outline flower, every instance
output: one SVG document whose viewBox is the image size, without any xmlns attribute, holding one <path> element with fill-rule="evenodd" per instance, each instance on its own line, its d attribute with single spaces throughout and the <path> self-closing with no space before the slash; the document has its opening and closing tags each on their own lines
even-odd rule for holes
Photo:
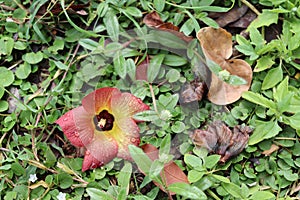
<svg viewBox="0 0 300 200">
<path fill-rule="evenodd" d="M 58 192 L 60 193 L 56 196 L 58 200 L 66 200 L 66 193 L 60 192 Z"/>
<path fill-rule="evenodd" d="M 109 162 L 116 157 L 122 158 L 127 160 L 131 160 L 128 148 L 130 144 L 138 146 L 140 141 L 139 128 L 133 118 L 133 115 L 139 112 L 149 109 L 149 106 L 143 103 L 140 99 L 129 93 L 122 93 L 116 88 L 102 88 L 94 91 L 83 98 L 82 105 L 68 112 L 59 118 L 56 123 L 60 125 L 63 131 L 66 136 L 74 146 L 86 148 L 82 167 L 82 171 L 99 167 Z"/>
<path fill-rule="evenodd" d="M 37 177 L 36 174 L 32 174 L 28 175 L 30 176 L 28 180 L 33 183 L 36 181 L 37 181 Z"/>
</svg>

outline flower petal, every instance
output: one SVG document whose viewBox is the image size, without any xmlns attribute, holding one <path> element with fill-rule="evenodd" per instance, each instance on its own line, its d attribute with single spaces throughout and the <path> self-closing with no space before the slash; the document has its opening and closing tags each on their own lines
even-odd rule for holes
<svg viewBox="0 0 300 200">
<path fill-rule="evenodd" d="M 117 156 L 118 149 L 118 145 L 117 142 L 110 137 L 106 135 L 102 132 L 96 132 L 94 138 L 91 143 L 86 146 L 86 150 L 82 168 L 82 171 L 87 171 L 85 170 L 96 168 L 98 167 L 106 164 L 112 160 Z"/>
<path fill-rule="evenodd" d="M 86 110 L 88 112 L 92 114 L 97 114 L 104 109 L 110 110 L 111 97 L 113 93 L 120 94 L 122 93 L 116 88 L 110 88 L 106 87 L 108 88 L 102 88 L 98 89 L 84 97 L 82 100 L 82 105 Z"/>
<path fill-rule="evenodd" d="M 88 113 L 85 110 L 82 106 L 79 107 L 69 111 L 59 118 L 56 122 L 56 123 L 60 125 L 63 131 L 66 136 L 74 146 L 82 147 L 89 143 L 92 139 L 94 134 L 92 116 Z"/>
<path fill-rule="evenodd" d="M 132 159 L 129 152 L 128 147 L 128 145 L 133 145 L 138 146 L 140 142 L 140 139 L 139 128 L 134 120 L 130 118 L 125 118 L 121 119 L 117 119 L 116 121 L 116 125 L 119 130 L 120 131 L 114 130 L 113 135 L 119 146 L 118 153 L 117 157 L 124 158 L 122 159 L 130 160 Z"/>
<path fill-rule="evenodd" d="M 118 93 L 120 94 L 114 93 L 112 97 L 111 106 L 113 115 L 118 118 L 131 117 L 135 114 L 142 111 L 149 110 L 149 106 L 143 103 L 142 100 L 129 93 Z"/>
</svg>

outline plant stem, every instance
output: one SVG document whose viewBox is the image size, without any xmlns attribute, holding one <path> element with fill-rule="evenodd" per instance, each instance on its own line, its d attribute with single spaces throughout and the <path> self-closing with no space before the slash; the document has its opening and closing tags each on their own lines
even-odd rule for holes
<svg viewBox="0 0 300 200">
<path fill-rule="evenodd" d="M 251 3 L 246 0 L 241 0 L 242 4 L 243 3 L 248 7 L 255 13 L 258 15 L 262 14 L 251 4 Z"/>
</svg>

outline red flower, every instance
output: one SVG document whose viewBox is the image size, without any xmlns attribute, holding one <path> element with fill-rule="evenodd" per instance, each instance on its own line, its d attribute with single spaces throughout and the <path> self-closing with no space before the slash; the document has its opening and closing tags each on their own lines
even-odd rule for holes
<svg viewBox="0 0 300 200">
<path fill-rule="evenodd" d="M 149 109 L 149 106 L 145 104 L 138 98 L 129 93 L 122 93 L 116 88 L 102 88 L 94 91 L 83 98 L 82 105 L 68 112 L 58 119 L 56 123 L 60 125 L 63 131 L 66 136 L 74 146 L 86 148 L 82 169 L 82 171 L 99 167 L 110 162 L 113 158 L 118 157 L 129 160 L 131 159 L 128 149 L 128 145 L 132 144 L 138 146 L 140 141 L 139 128 L 132 116 L 137 113 Z"/>
</svg>

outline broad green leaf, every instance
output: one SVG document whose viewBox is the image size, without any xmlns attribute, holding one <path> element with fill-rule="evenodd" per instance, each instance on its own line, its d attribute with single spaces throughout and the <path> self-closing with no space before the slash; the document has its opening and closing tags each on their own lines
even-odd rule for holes
<svg viewBox="0 0 300 200">
<path fill-rule="evenodd" d="M 128 148 L 131 156 L 139 168 L 141 170 L 147 175 L 149 175 L 150 168 L 152 164 L 152 160 L 144 153 L 142 149 L 137 147 L 133 145 L 129 145 Z"/>
<path fill-rule="evenodd" d="M 117 18 L 113 11 L 108 11 L 103 20 L 105 25 L 106 25 L 107 32 L 110 37 L 113 40 L 111 41 L 117 42 L 119 39 L 119 23 Z"/>
<path fill-rule="evenodd" d="M 176 133 L 182 133 L 185 129 L 185 124 L 183 122 L 177 121 L 171 126 L 171 130 Z"/>
<path fill-rule="evenodd" d="M 130 15 L 131 15 L 135 17 L 142 17 L 143 14 L 142 13 L 138 8 L 134 7 L 126 7 L 125 12 L 126 12 Z"/>
<path fill-rule="evenodd" d="M 122 169 L 118 175 L 118 185 L 122 188 L 124 188 L 126 192 L 125 194 L 127 195 L 129 190 L 130 176 L 131 178 L 132 171 L 132 167 L 131 163 L 127 162 L 125 162 L 125 164 Z"/>
<path fill-rule="evenodd" d="M 108 200 L 115 200 L 115 198 L 114 198 L 109 194 L 106 192 L 105 192 L 102 190 L 94 188 L 87 188 L 86 190 L 88 195 L 90 196 L 91 200 L 103 200 L 101 199 L 105 200 L 103 199 Z"/>
<path fill-rule="evenodd" d="M 273 95 L 274 99 L 278 102 L 282 101 L 288 94 L 289 93 L 288 88 L 288 86 L 289 80 L 288 75 L 277 87 L 273 89 Z"/>
<path fill-rule="evenodd" d="M 194 155 L 189 154 L 185 154 L 184 157 L 184 161 L 185 163 L 193 168 L 201 167 L 203 164 L 202 160 L 198 157 Z"/>
<path fill-rule="evenodd" d="M 167 54 L 164 59 L 163 64 L 170 66 L 175 66 L 173 67 L 181 66 L 187 64 L 188 61 L 186 60 L 187 59 L 181 56 L 169 54 Z"/>
<path fill-rule="evenodd" d="M 24 55 L 24 61 L 28 62 L 30 64 L 36 64 L 42 61 L 43 59 L 43 53 L 40 51 L 39 51 L 36 53 L 33 52 L 27 53 Z"/>
<path fill-rule="evenodd" d="M 153 83 L 155 79 L 158 75 L 161 67 L 161 65 L 164 59 L 164 54 L 160 54 L 153 56 L 151 60 L 150 61 L 147 71 L 147 78 L 150 83 Z"/>
<path fill-rule="evenodd" d="M 255 46 L 255 48 L 260 49 L 263 45 L 264 47 L 265 41 L 263 37 L 259 31 L 257 30 L 259 29 L 254 28 L 250 28 L 250 38 L 252 42 Z"/>
<path fill-rule="evenodd" d="M 271 88 L 275 86 L 281 81 L 282 81 L 283 77 L 283 72 L 281 66 L 279 66 L 273 69 L 269 70 L 263 81 L 262 86 L 262 90 L 266 90 Z"/>
<path fill-rule="evenodd" d="M 251 102 L 262 106 L 268 108 L 275 110 L 276 110 L 276 106 L 274 102 L 268 99 L 260 94 L 255 93 L 251 91 L 247 91 L 242 94 L 242 96 L 243 98 Z"/>
<path fill-rule="evenodd" d="M 274 59 L 269 56 L 262 56 L 262 57 L 258 59 L 256 65 L 254 69 L 254 72 L 260 72 L 265 70 L 271 68 L 274 63 L 275 65 Z"/>
<path fill-rule="evenodd" d="M 259 57 L 255 50 L 250 42 L 251 41 L 246 40 L 243 36 L 238 35 L 236 36 L 236 40 L 238 43 L 239 44 L 234 47 L 240 52 L 248 56 L 250 56 L 250 60 L 254 60 L 258 58 Z"/>
<path fill-rule="evenodd" d="M 113 60 L 114 66 L 114 68 L 117 74 L 123 79 L 126 77 L 127 71 L 126 62 L 124 56 L 122 55 L 120 51 L 119 50 L 116 54 L 116 55 Z"/>
<path fill-rule="evenodd" d="M 181 49 L 186 49 L 187 47 L 187 43 L 172 33 L 164 31 L 154 30 L 150 31 L 150 34 L 145 35 L 142 39 L 144 39 L 149 42 L 152 42 L 160 44 L 168 48 Z"/>
<path fill-rule="evenodd" d="M 215 174 L 212 174 L 212 178 L 213 177 L 218 180 L 224 183 L 230 183 L 230 180 L 227 178 L 223 176 Z"/>
<path fill-rule="evenodd" d="M 13 39 L 8 37 L 4 37 L 0 39 L 0 56 L 3 55 L 7 55 L 7 56 L 11 55 L 15 43 Z"/>
<path fill-rule="evenodd" d="M 204 171 L 200 171 L 192 169 L 193 170 L 189 170 L 188 173 L 188 179 L 190 183 L 192 183 L 196 182 L 202 178 L 205 174 L 205 173 Z"/>
<path fill-rule="evenodd" d="M 153 3 L 154 7 L 158 12 L 162 12 L 164 10 L 165 4 L 165 0 L 154 0 Z"/>
<path fill-rule="evenodd" d="M 217 29 L 218 27 L 219 29 L 219 25 L 216 21 L 209 17 L 201 17 L 200 20 L 205 23 L 205 24 L 209 26 Z"/>
<path fill-rule="evenodd" d="M 288 180 L 289 181 L 293 182 L 297 180 L 298 180 L 299 177 L 297 173 L 293 173 L 292 170 L 284 170 L 283 172 L 284 178 Z"/>
<path fill-rule="evenodd" d="M 222 183 L 222 187 L 230 194 L 234 197 L 237 198 L 243 199 L 243 197 L 240 192 L 240 187 L 233 183 Z"/>
<path fill-rule="evenodd" d="M 219 155 L 211 155 L 204 158 L 204 164 L 206 168 L 210 169 L 214 167 L 219 161 L 221 156 Z"/>
<path fill-rule="evenodd" d="M 6 87 L 10 85 L 14 82 L 14 75 L 12 71 L 7 69 L 6 67 L 0 67 L 0 88 L 1 86 Z"/>
<path fill-rule="evenodd" d="M 57 175 L 58 178 L 57 178 L 60 188 L 65 189 L 71 187 L 71 186 L 73 183 L 73 179 L 71 175 L 66 173 L 62 173 Z"/>
<path fill-rule="evenodd" d="M 180 31 L 181 32 L 182 32 L 186 35 L 190 35 L 193 31 L 195 27 L 194 28 L 194 23 L 192 19 L 187 19 L 189 20 L 186 20 L 184 24 L 181 26 Z"/>
<path fill-rule="evenodd" d="M 266 122 L 257 120 L 256 122 L 256 126 L 252 135 L 250 136 L 248 144 L 251 145 L 257 144 L 265 139 L 268 139 L 273 137 L 279 134 L 279 133 L 282 129 L 281 128 L 278 124 L 276 120 L 274 121 L 268 121 Z"/>
<path fill-rule="evenodd" d="M 250 199 L 257 200 L 266 200 L 275 198 L 275 195 L 273 193 L 266 191 L 257 191 L 253 193 L 250 197 Z"/>
<path fill-rule="evenodd" d="M 198 187 L 190 185 L 191 184 L 183 183 L 176 183 L 169 185 L 168 189 L 172 192 L 176 192 L 175 193 L 183 196 L 187 198 L 194 199 L 198 200 L 207 199 L 207 197 L 204 192 L 199 189 Z"/>
<path fill-rule="evenodd" d="M 14 22 L 6 22 L 5 24 L 5 28 L 7 32 L 12 33 L 16 33 L 17 32 L 19 27 L 18 24 L 17 24 Z"/>
<path fill-rule="evenodd" d="M 7 101 L 1 100 L 0 101 L 0 112 L 2 112 L 6 111 L 9 107 L 9 105 Z"/>
<path fill-rule="evenodd" d="M 284 116 L 284 119 L 288 121 L 285 122 L 288 124 L 293 128 L 297 130 L 300 130 L 300 112 L 297 112 L 297 113 L 293 115 L 288 117 L 286 116 Z"/>
<path fill-rule="evenodd" d="M 258 28 L 264 26 L 268 26 L 274 23 L 276 24 L 278 20 L 278 13 L 273 12 L 269 10 L 265 9 L 266 10 L 263 10 L 261 14 L 249 25 L 247 29 L 248 31 L 252 28 Z"/>
<path fill-rule="evenodd" d="M 95 41 L 88 38 L 84 38 L 79 40 L 79 44 L 86 49 L 93 51 L 93 50 L 97 49 L 97 48 L 99 45 L 99 43 Z"/>
<path fill-rule="evenodd" d="M 165 155 L 169 154 L 171 145 L 171 138 L 170 134 L 168 134 L 162 139 L 159 150 L 159 155 L 160 155 L 167 154 Z"/>
<path fill-rule="evenodd" d="M 20 66 L 16 69 L 15 73 L 17 78 L 21 79 L 25 79 L 30 75 L 31 71 L 31 65 L 27 63 L 26 63 L 19 65 Z"/>
<path fill-rule="evenodd" d="M 68 68 L 69 67 L 60 61 L 54 61 L 53 59 L 54 64 L 60 69 L 63 70 L 67 70 Z"/>
<path fill-rule="evenodd" d="M 158 177 L 163 169 L 164 167 L 164 163 L 162 163 L 162 162 L 158 160 L 154 160 L 151 165 L 149 172 L 149 175 L 151 179 L 157 180 L 156 177 Z"/>
<path fill-rule="evenodd" d="M 167 72 L 166 77 L 166 79 L 169 81 L 167 82 L 173 83 L 179 80 L 180 78 L 180 73 L 179 71 L 175 69 L 171 69 L 171 70 Z"/>
</svg>

